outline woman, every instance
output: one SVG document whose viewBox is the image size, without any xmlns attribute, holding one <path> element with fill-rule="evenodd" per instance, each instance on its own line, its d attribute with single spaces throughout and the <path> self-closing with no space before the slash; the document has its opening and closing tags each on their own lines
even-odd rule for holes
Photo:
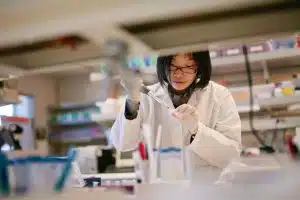
<svg viewBox="0 0 300 200">
<path fill-rule="evenodd" d="M 123 151 L 131 150 L 135 149 L 142 138 L 141 128 L 143 123 L 149 124 L 154 137 L 160 124 L 162 128 L 162 133 L 161 146 L 166 147 L 174 146 L 181 147 L 183 143 L 193 155 L 194 163 L 201 166 L 205 165 L 214 166 L 221 168 L 225 167 L 232 159 L 239 157 L 241 149 L 241 124 L 234 100 L 228 89 L 210 80 L 211 74 L 211 64 L 208 52 L 197 52 L 193 53 L 182 53 L 174 55 L 159 57 L 157 61 L 157 75 L 160 82 L 149 87 L 151 93 L 162 101 L 166 103 L 173 109 L 169 109 L 165 106 L 157 102 L 152 98 L 140 93 L 141 81 L 138 77 L 127 79 L 125 78 L 120 82 L 128 94 L 126 102 L 112 128 L 112 139 L 116 148 Z"/>
</svg>

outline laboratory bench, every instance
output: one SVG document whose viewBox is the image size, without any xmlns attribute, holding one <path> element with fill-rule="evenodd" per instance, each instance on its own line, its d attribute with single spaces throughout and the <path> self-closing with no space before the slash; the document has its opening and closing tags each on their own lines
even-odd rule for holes
<svg viewBox="0 0 300 200">
<path fill-rule="evenodd" d="M 292 160 L 287 154 L 279 153 L 274 154 L 262 154 L 258 156 L 251 156 L 246 157 L 242 156 L 239 162 L 234 162 L 231 166 L 237 174 L 242 173 L 242 177 L 239 181 L 243 179 L 253 182 L 264 182 L 269 181 L 270 176 L 278 171 L 285 171 L 289 169 L 294 170 L 296 166 L 300 168 L 300 160 Z M 81 176 L 85 179 L 93 179 L 95 178 L 102 181 L 105 186 L 110 185 L 128 185 L 137 183 L 140 181 L 139 178 L 135 172 L 131 171 L 132 172 L 116 173 L 111 173 L 89 174 L 85 174 Z M 217 178 L 221 172 L 221 170 L 211 167 L 206 167 L 196 172 L 193 176 L 195 180 L 199 178 L 199 180 L 204 179 L 204 176 L 207 180 L 210 179 Z M 248 167 L 243 167 L 240 163 L 248 165 Z M 253 176 L 249 176 L 250 173 Z"/>
<path fill-rule="evenodd" d="M 120 200 L 130 198 L 147 200 L 174 199 L 212 199 L 216 200 L 220 199 L 224 200 L 229 199 L 253 200 L 254 199 L 274 200 L 278 197 L 289 199 L 289 200 L 300 199 L 299 187 L 300 181 L 299 166 L 300 168 L 300 161 L 292 161 L 287 154 L 261 154 L 260 156 L 252 157 L 241 157 L 241 162 L 253 167 L 249 170 L 242 169 L 233 175 L 239 178 L 235 181 L 224 182 L 217 186 L 213 184 L 216 179 L 215 173 L 209 174 L 208 168 L 201 171 L 190 181 L 163 182 L 152 184 L 148 184 L 144 183 L 138 184 L 138 178 L 136 173 L 114 173 L 92 174 L 81 175 L 83 179 L 94 178 L 90 184 L 82 188 L 67 188 L 62 193 L 49 195 L 43 194 L 36 194 L 30 197 L 31 200 L 63 200 L 101 199 Z M 237 172 L 237 169 L 232 168 Z"/>
<path fill-rule="evenodd" d="M 260 200 L 273 200 L 285 198 L 291 200 L 298 200 L 300 197 L 299 189 L 300 177 L 298 171 L 300 163 L 295 161 L 292 162 L 287 155 L 281 154 L 276 154 L 274 155 L 262 155 L 258 157 L 250 157 L 242 158 L 242 162 L 251 165 L 256 165 L 257 167 L 251 171 L 245 171 L 235 174 L 239 177 L 237 181 L 220 183 L 224 185 L 211 185 L 207 178 L 204 182 L 203 179 L 203 175 L 209 174 L 201 172 L 198 180 L 193 180 L 189 182 L 185 181 L 157 183 L 153 184 L 135 184 L 134 192 L 127 190 L 108 187 L 78 188 L 68 190 L 60 196 L 56 196 L 55 200 L 62 199 L 60 200 L 93 199 L 109 199 L 118 200 L 130 198 L 147 200 L 186 199 L 212 199 L 216 200 L 220 199 L 225 200 L 230 199 L 251 200 L 255 199 Z M 135 173 L 117 173 L 115 174 L 95 174 L 93 176 L 108 180 L 111 179 L 123 178 L 128 180 L 136 177 Z M 285 169 L 291 171 L 279 170 L 283 166 L 287 168 Z M 89 176 L 83 175 L 83 177 L 88 177 Z M 51 197 L 49 200 L 55 199 Z"/>
</svg>

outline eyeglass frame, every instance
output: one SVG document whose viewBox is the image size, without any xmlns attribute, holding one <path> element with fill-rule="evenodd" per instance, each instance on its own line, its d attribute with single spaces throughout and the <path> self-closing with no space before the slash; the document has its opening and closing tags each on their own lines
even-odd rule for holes
<svg viewBox="0 0 300 200">
<path fill-rule="evenodd" d="M 195 65 L 194 65 L 186 67 L 179 67 L 173 64 L 171 64 L 171 66 L 169 68 L 169 72 L 171 72 L 175 74 L 177 71 L 178 70 L 183 74 L 192 74 L 190 75 L 195 74 L 198 72 L 198 68 L 196 67 L 194 68 L 194 72 L 192 73 L 184 72 L 183 69 L 195 67 L 193 66 L 197 66 Z M 177 68 L 175 70 L 171 70 L 172 66 L 173 67 Z"/>
</svg>

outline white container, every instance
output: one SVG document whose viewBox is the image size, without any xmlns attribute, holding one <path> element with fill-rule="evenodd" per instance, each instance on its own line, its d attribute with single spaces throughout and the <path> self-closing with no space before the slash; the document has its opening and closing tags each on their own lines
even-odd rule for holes
<svg viewBox="0 0 300 200">
<path fill-rule="evenodd" d="M 300 90 L 295 90 L 294 93 L 295 96 L 300 96 Z"/>
<path fill-rule="evenodd" d="M 263 93 L 259 93 L 255 96 L 259 99 L 267 99 L 272 97 L 272 92 L 261 92 Z"/>
<path fill-rule="evenodd" d="M 274 91 L 274 96 L 277 97 L 282 97 L 283 96 L 282 89 L 281 87 L 276 87 Z"/>
<path fill-rule="evenodd" d="M 161 147 L 161 141 L 162 137 L 161 126 L 159 126 L 155 140 L 154 142 L 152 139 L 152 135 L 150 131 L 151 130 L 148 125 L 144 125 L 143 127 L 145 143 L 146 143 L 149 161 L 148 167 L 148 177 L 149 183 L 171 182 L 176 181 L 184 181 L 188 179 L 187 164 L 186 160 L 185 149 L 181 147 Z"/>
<path fill-rule="evenodd" d="M 158 156 L 157 171 L 158 179 L 160 180 L 173 182 L 172 181 L 186 180 L 187 178 L 185 166 L 185 162 L 184 153 L 181 149 L 175 150 L 170 149 L 171 148 L 167 149 L 161 149 L 161 151 L 156 151 L 156 156 Z"/>
<path fill-rule="evenodd" d="M 97 172 L 97 158 L 96 154 L 99 147 L 97 146 L 88 146 L 84 147 L 79 147 L 78 150 L 78 154 L 76 160 L 77 163 L 81 172 L 84 174 L 96 174 Z"/>
</svg>

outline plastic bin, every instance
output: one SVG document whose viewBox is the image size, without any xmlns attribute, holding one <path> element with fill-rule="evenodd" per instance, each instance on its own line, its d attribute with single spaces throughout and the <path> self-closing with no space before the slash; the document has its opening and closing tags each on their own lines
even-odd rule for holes
<svg viewBox="0 0 300 200">
<path fill-rule="evenodd" d="M 1 160 L 2 172 L 0 179 L 0 185 L 2 193 L 1 195 L 11 195 L 16 194 L 21 195 L 35 193 L 39 193 L 43 194 L 55 191 L 57 192 L 62 190 L 66 186 L 68 182 L 67 180 L 72 172 L 72 163 L 76 155 L 76 149 L 70 149 L 66 157 L 43 156 L 35 155 L 25 156 L 9 159 L 3 154 L 1 155 L 3 159 Z"/>
</svg>

